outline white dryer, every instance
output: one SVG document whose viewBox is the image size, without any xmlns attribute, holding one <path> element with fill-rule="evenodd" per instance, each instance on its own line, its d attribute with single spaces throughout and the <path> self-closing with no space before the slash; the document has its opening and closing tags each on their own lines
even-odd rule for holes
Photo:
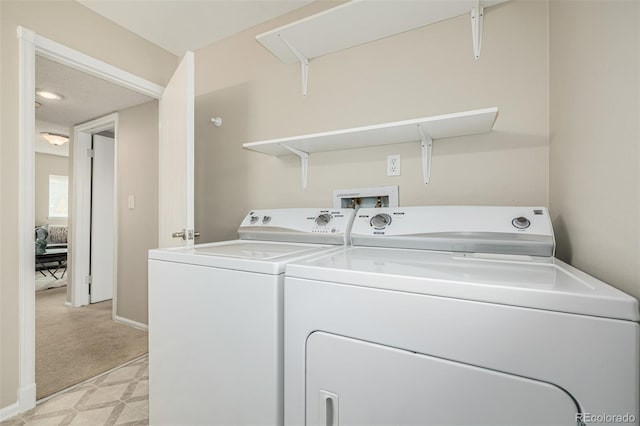
<svg viewBox="0 0 640 426">
<path fill-rule="evenodd" d="M 351 232 L 353 247 L 287 265 L 285 284 L 285 425 L 555 425 L 638 423 L 639 411 L 640 345 L 638 300 L 554 258 L 554 237 L 547 209 L 534 207 L 437 207 L 359 209 Z"/>
<path fill-rule="evenodd" d="M 156 425 L 281 425 L 283 421 L 283 285 L 285 264 L 291 261 L 334 250 L 344 245 L 353 217 L 353 209 L 285 209 L 281 210 L 255 210 L 249 213 L 238 230 L 241 239 L 174 249 L 151 250 L 149 254 L 149 335 L 150 423 Z"/>
</svg>

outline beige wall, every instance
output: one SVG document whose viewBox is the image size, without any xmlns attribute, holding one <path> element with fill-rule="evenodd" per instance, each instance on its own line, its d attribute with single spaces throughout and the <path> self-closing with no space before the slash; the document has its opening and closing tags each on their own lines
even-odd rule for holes
<svg viewBox="0 0 640 426">
<path fill-rule="evenodd" d="M 117 315 L 147 325 L 147 254 L 149 249 L 157 247 L 158 241 L 158 101 L 152 101 L 119 112 L 118 153 L 118 270 Z M 128 207 L 128 195 L 135 196 L 135 207 L 132 211 Z"/>
<path fill-rule="evenodd" d="M 68 157 L 40 153 L 36 153 L 35 158 L 36 173 L 35 174 L 35 225 L 40 226 L 47 223 L 54 224 L 60 224 L 67 225 L 67 219 L 49 220 L 48 216 L 49 196 L 49 175 L 54 175 L 69 176 L 69 161 Z"/>
<path fill-rule="evenodd" d="M 283 65 L 255 40 L 255 35 L 330 6 L 326 3 L 313 5 L 196 51 L 196 226 L 205 242 L 233 237 L 241 218 L 251 208 L 331 205 L 333 189 L 399 184 L 401 205 L 444 204 L 484 204 L 547 205 L 548 189 L 548 4 L 536 1 L 514 1 L 492 8 L 485 14 L 482 58 L 474 60 L 469 19 L 467 15 L 312 60 L 310 67 L 308 96 L 302 97 L 299 64 Z M 316 154 L 311 154 L 308 190 L 301 191 L 298 157 L 275 158 L 241 149 L 244 142 L 469 110 L 497 105 L 501 110 L 492 134 L 434 142 L 431 184 L 423 184 L 419 143 Z M 386 155 L 401 154 L 402 177 L 386 177 Z M 219 129 L 208 121 L 212 116 L 222 116 L 224 123 Z"/>
<path fill-rule="evenodd" d="M 0 224 L 0 248 L 2 255 L 0 262 L 1 273 L 0 278 L 0 359 L 0 408 L 16 403 L 19 367 L 18 356 L 18 255 L 15 246 L 18 236 L 18 163 L 18 42 L 16 36 L 16 27 L 21 25 L 49 38 L 157 83 L 166 84 L 177 65 L 177 57 L 165 51 L 92 12 L 75 1 L 22 1 L 1 0 L 0 5 L 0 65 L 1 117 L 2 125 L 0 129 L 0 204 L 2 208 L 2 216 Z"/>
<path fill-rule="evenodd" d="M 640 5 L 638 1 L 588 1 L 576 2 L 552 1 L 550 7 L 550 135 L 550 205 L 558 246 L 558 257 L 595 276 L 635 296 L 640 297 L 640 166 Z"/>
</svg>

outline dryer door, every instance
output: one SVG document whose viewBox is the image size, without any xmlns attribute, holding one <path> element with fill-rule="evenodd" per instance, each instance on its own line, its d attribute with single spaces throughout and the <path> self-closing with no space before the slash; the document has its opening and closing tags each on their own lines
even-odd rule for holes
<svg viewBox="0 0 640 426">
<path fill-rule="evenodd" d="M 579 410 L 572 397 L 560 388 L 552 384 L 403 350 L 316 331 L 307 339 L 306 380 L 306 425 L 422 425 L 576 425 L 576 414 Z"/>
</svg>

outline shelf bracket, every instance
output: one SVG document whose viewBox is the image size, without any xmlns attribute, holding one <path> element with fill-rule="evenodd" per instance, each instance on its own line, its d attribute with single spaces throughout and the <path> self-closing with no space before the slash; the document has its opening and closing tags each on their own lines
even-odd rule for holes
<svg viewBox="0 0 640 426">
<path fill-rule="evenodd" d="M 308 172 L 308 167 L 309 155 L 307 152 L 288 146 L 284 144 L 279 144 L 281 146 L 299 157 L 301 162 L 302 184 L 302 188 L 303 190 L 307 188 Z"/>
<path fill-rule="evenodd" d="M 473 40 L 474 55 L 476 60 L 479 59 L 482 45 L 483 23 L 484 12 L 484 8 L 481 3 L 481 0 L 477 0 L 476 6 L 471 11 L 471 24 Z"/>
<path fill-rule="evenodd" d="M 422 160 L 423 176 L 425 184 L 429 184 L 431 169 L 432 147 L 433 141 L 431 137 L 424 129 L 421 125 L 418 125 L 418 132 L 421 140 L 422 156 Z"/>
<path fill-rule="evenodd" d="M 306 96 L 307 92 L 308 81 L 309 59 L 307 58 L 298 50 L 283 37 L 279 33 L 278 35 L 295 56 L 297 57 L 300 62 L 301 68 L 302 92 L 303 96 Z"/>
</svg>

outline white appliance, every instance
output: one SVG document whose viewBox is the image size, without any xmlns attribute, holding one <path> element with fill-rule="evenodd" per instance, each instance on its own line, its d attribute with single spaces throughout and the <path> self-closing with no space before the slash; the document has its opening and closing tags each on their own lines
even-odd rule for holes
<svg viewBox="0 0 640 426">
<path fill-rule="evenodd" d="M 638 425 L 640 376 L 638 300 L 554 258 L 554 237 L 547 209 L 534 207 L 436 207 L 359 209 L 351 231 L 353 247 L 287 265 L 285 285 L 285 425 L 557 425 L 629 423 Z"/>
<path fill-rule="evenodd" d="M 238 229 L 239 240 L 168 249 L 151 250 L 149 254 L 149 293 L 150 423 L 156 425 L 278 425 L 283 424 L 283 285 L 285 265 L 290 261 L 333 250 L 345 244 L 345 239 L 353 218 L 353 209 L 308 209 L 254 210 L 248 214 Z"/>
</svg>

